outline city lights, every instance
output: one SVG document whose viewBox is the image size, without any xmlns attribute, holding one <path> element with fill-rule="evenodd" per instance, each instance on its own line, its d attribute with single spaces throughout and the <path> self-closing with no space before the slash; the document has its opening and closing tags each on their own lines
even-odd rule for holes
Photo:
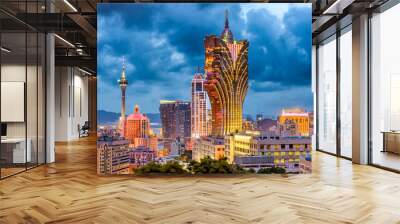
<svg viewBox="0 0 400 224">
<path fill-rule="evenodd" d="M 225 20 L 223 30 L 220 35 L 205 35 L 203 49 L 204 58 L 203 73 L 199 67 L 191 76 L 191 81 L 186 83 L 184 88 L 190 95 L 190 100 L 176 99 L 169 97 L 161 98 L 157 101 L 152 100 L 149 104 L 157 104 L 159 120 L 153 116 L 148 116 L 139 112 L 139 105 L 134 106 L 133 113 L 128 115 L 126 109 L 127 102 L 132 101 L 136 94 L 129 95 L 131 86 L 128 86 L 127 70 L 123 59 L 121 74 L 117 83 L 119 86 L 121 107 L 118 121 L 111 125 L 104 125 L 99 128 L 98 139 L 98 155 L 99 173 L 129 174 L 151 162 L 162 164 L 173 160 L 187 165 L 194 161 L 200 161 L 207 157 L 217 160 L 226 159 L 227 163 L 237 165 L 246 169 L 257 169 L 275 167 L 283 168 L 288 172 L 303 172 L 311 170 L 311 141 L 310 136 L 313 129 L 313 114 L 301 108 L 289 108 L 282 109 L 280 115 L 273 119 L 264 117 L 262 113 L 258 113 L 254 121 L 250 115 L 245 114 L 244 102 L 249 88 L 248 57 L 250 42 L 246 40 L 235 40 L 229 24 L 228 11 L 225 11 Z M 162 87 L 161 92 L 173 93 L 178 90 L 172 90 Z"/>
</svg>

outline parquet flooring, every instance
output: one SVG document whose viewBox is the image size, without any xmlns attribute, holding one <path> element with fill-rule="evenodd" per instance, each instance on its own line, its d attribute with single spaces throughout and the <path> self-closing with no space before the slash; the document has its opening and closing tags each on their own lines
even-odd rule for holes
<svg viewBox="0 0 400 224">
<path fill-rule="evenodd" d="M 356 223 L 400 223 L 400 175 L 368 166 L 352 165 L 350 161 L 340 159 L 315 151 L 313 159 L 314 173 L 284 176 L 279 175 L 223 177 L 184 177 L 144 178 L 121 176 L 100 177 L 96 175 L 96 150 L 94 137 L 66 144 L 57 144 L 55 164 L 46 165 L 0 181 L 0 223 L 169 223 L 173 224 L 182 223 Z"/>
</svg>

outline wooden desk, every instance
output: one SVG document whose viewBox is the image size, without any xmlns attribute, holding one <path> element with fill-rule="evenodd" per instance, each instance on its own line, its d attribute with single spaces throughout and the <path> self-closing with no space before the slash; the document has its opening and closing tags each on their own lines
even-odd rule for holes
<svg viewBox="0 0 400 224">
<path fill-rule="evenodd" d="M 390 131 L 388 132 L 382 132 L 383 134 L 383 152 L 390 152 L 398 154 L 400 154 L 400 131 L 393 131 L 395 132 Z"/>
<path fill-rule="evenodd" d="M 1 159 L 5 160 L 6 163 L 20 164 L 22 163 L 31 162 L 31 139 L 28 138 L 26 142 L 25 143 L 25 138 L 8 138 L 4 139 L 1 139 L 2 150 L 1 154 L 2 158 Z M 27 142 L 29 144 L 24 144 Z M 24 146 L 27 145 L 27 147 Z M 25 150 L 26 147 L 26 152 Z"/>
</svg>

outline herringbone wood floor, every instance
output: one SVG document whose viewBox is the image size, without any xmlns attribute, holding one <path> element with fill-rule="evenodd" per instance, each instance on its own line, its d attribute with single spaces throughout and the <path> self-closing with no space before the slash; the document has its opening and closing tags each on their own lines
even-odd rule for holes
<svg viewBox="0 0 400 224">
<path fill-rule="evenodd" d="M 139 178 L 122 176 L 102 177 L 97 176 L 95 164 L 96 157 L 95 138 L 86 139 L 68 144 L 58 144 L 55 164 L 40 167 L 19 175 L 0 181 L 0 223 L 179 223 L 375 223 L 400 223 L 400 175 L 368 166 L 352 165 L 350 161 L 340 159 L 321 153 L 314 153 L 313 161 L 314 170 L 313 174 L 282 176 L 278 175 L 225 177 Z"/>
</svg>

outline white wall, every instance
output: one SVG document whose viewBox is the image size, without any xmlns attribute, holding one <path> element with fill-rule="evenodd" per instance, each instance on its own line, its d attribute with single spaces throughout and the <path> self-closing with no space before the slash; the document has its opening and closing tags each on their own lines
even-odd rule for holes
<svg viewBox="0 0 400 224">
<path fill-rule="evenodd" d="M 69 141 L 79 138 L 78 125 L 83 125 L 85 121 L 88 121 L 88 78 L 76 68 L 68 67 L 56 67 L 55 96 L 55 141 Z"/>
<path fill-rule="evenodd" d="M 1 68 L 1 81 L 12 81 L 25 82 L 26 69 L 25 64 L 23 65 L 14 64 L 11 64 L 7 65 L 2 65 Z M 25 122 L 10 122 L 12 123 L 7 123 L 7 137 L 25 137 Z M 1 108 L 1 110 L 7 110 L 7 108 Z"/>
<path fill-rule="evenodd" d="M 25 138 L 25 134 L 29 140 L 30 148 L 31 148 L 32 162 L 45 163 L 44 159 L 45 141 L 44 137 L 45 133 L 44 128 L 45 123 L 44 116 L 44 79 L 44 75 L 40 66 L 38 67 L 29 65 L 13 63 L 15 64 L 3 64 L 1 68 L 1 82 L 24 82 L 26 85 L 26 108 L 24 104 L 21 112 L 26 114 L 26 120 L 21 122 L 7 122 L 7 137 L 12 138 Z M 1 108 L 2 112 L 4 110 L 13 110 L 10 108 Z M 23 89 L 21 94 L 24 94 Z M 6 95 L 1 97 L 7 97 Z M 39 161 L 35 160 L 39 159 Z"/>
</svg>

